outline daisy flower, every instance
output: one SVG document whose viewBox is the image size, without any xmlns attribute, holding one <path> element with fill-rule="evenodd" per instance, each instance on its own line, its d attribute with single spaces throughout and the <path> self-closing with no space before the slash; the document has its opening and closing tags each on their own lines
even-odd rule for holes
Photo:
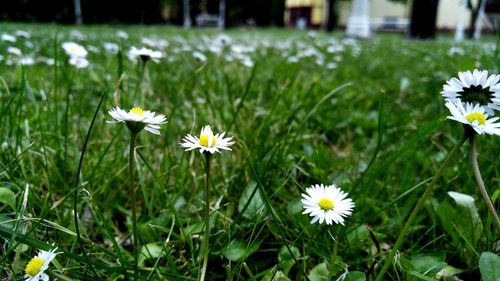
<svg viewBox="0 0 500 281">
<path fill-rule="evenodd" d="M 459 101 L 456 100 L 452 101 L 447 101 L 445 105 L 449 109 L 452 116 L 448 116 L 447 118 L 471 126 L 476 133 L 480 134 L 500 135 L 500 123 L 494 123 L 500 118 L 496 117 L 490 118 L 488 119 L 489 115 L 486 111 L 485 107 L 478 104 L 474 105 L 470 103 L 466 103 L 465 106 Z"/>
<path fill-rule="evenodd" d="M 85 58 L 86 57 L 88 53 L 86 49 L 82 46 L 76 43 L 72 42 L 66 42 L 62 44 L 62 46 L 66 53 L 71 57 Z"/>
<path fill-rule="evenodd" d="M 137 49 L 136 47 L 132 46 L 132 47 L 128 54 L 131 59 L 140 58 L 145 62 L 151 59 L 156 62 L 158 62 L 163 56 L 161 52 L 159 51 L 154 51 L 150 49 L 145 48 Z"/>
<path fill-rule="evenodd" d="M 38 254 L 38 255 L 31 259 L 27 264 L 25 268 L 25 276 L 24 274 L 25 281 L 40 281 L 38 280 L 49 281 L 49 276 L 43 272 L 47 269 L 52 260 L 59 254 L 54 252 L 58 249 L 55 248 L 47 252 L 42 250 Z"/>
<path fill-rule="evenodd" d="M 458 73 L 458 79 L 454 77 L 447 81 L 447 84 L 443 86 L 443 89 L 441 93 L 446 99 L 446 101 L 457 99 L 464 103 L 470 103 L 485 106 L 485 111 L 490 115 L 494 115 L 493 109 L 500 110 L 500 83 L 498 83 L 500 79 L 500 75 L 492 74 L 488 77 L 488 71 L 485 70 L 481 71 L 476 68 L 473 72 L 467 71 Z"/>
<path fill-rule="evenodd" d="M 145 111 L 140 107 L 134 107 L 128 112 L 127 112 L 119 107 L 116 107 L 109 111 L 109 113 L 118 123 L 125 122 L 127 126 L 130 130 L 134 132 L 138 132 L 144 129 L 149 132 L 160 136 L 160 125 L 166 123 L 166 117 L 162 114 L 156 115 L 156 113 L 151 111 Z"/>
<path fill-rule="evenodd" d="M 334 184 L 327 186 L 321 185 L 314 185 L 306 189 L 306 192 L 302 194 L 302 198 L 301 200 L 305 209 L 304 214 L 309 214 L 312 218 L 311 225 L 319 221 L 320 224 L 324 222 L 328 225 L 335 223 L 344 225 L 344 217 L 350 216 L 355 205 L 353 201 L 347 197 L 348 194 L 344 192 Z"/>
<path fill-rule="evenodd" d="M 220 150 L 227 150 L 231 151 L 230 146 L 234 144 L 231 137 L 224 138 L 225 132 L 219 133 L 214 135 L 209 124 L 201 129 L 200 137 L 196 137 L 189 134 L 183 138 L 183 143 L 179 144 L 188 151 L 195 149 L 199 149 L 201 153 L 206 152 L 213 154 L 216 152 L 220 152 Z"/>
</svg>

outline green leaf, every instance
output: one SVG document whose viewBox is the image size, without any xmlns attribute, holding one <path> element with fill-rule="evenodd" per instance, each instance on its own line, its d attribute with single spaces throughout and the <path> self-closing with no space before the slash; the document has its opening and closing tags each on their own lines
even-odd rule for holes
<svg viewBox="0 0 500 281">
<path fill-rule="evenodd" d="M 253 243 L 249 245 L 244 241 L 242 240 L 232 240 L 222 251 L 223 255 L 228 259 L 232 261 L 237 261 L 243 258 L 243 259 L 247 257 L 259 249 L 260 243 Z"/>
<path fill-rule="evenodd" d="M 350 271 L 352 272 L 348 272 L 344 280 L 345 281 L 366 281 L 366 277 L 365 273 L 358 271 Z"/>
<path fill-rule="evenodd" d="M 142 246 L 138 262 L 140 266 L 144 265 L 145 260 L 150 259 L 155 259 L 165 255 L 165 251 L 164 253 L 163 248 L 159 243 L 149 243 L 147 244 Z"/>
<path fill-rule="evenodd" d="M 280 269 L 287 275 L 292 267 L 295 263 L 295 261 L 285 245 L 280 250 L 278 255 L 278 259 L 280 263 Z M 290 245 L 290 249 L 296 259 L 300 258 L 301 257 L 300 252 L 298 248 Z"/>
<path fill-rule="evenodd" d="M 411 263 L 414 267 L 416 272 L 423 274 L 427 276 L 435 276 L 440 270 L 444 268 L 448 264 L 444 260 L 444 254 L 435 254 L 431 255 L 419 255 L 411 257 Z"/>
<path fill-rule="evenodd" d="M 483 229 L 479 214 L 476 207 L 474 202 L 474 198 L 468 195 L 456 192 L 451 191 L 447 193 L 456 203 L 461 215 L 454 220 L 457 227 L 463 231 L 460 231 L 464 234 L 465 238 L 472 242 L 472 246 L 475 246 L 477 242 L 480 238 L 482 234 L 482 229 Z"/>
<path fill-rule="evenodd" d="M 243 217 L 248 218 L 252 218 L 258 215 L 262 215 L 265 209 L 263 200 L 258 190 L 256 181 L 251 181 L 247 186 L 243 192 L 240 198 L 239 203 L 238 210 L 243 213 Z M 248 204 L 246 209 L 243 208 Z"/>
<path fill-rule="evenodd" d="M 322 281 L 329 280 L 329 271 L 328 271 L 326 263 L 322 263 L 317 265 L 310 271 L 310 272 L 308 276 L 310 280 L 311 281 Z"/>
<path fill-rule="evenodd" d="M 479 266 L 481 274 L 483 281 L 499 281 L 500 279 L 500 257 L 492 253 L 488 252 L 483 252 L 480 257 L 479 262 Z"/>
<path fill-rule="evenodd" d="M 14 192 L 9 189 L 4 187 L 0 187 L 0 202 L 11 207 L 11 208 L 15 210 L 15 206 L 16 196 Z"/>
<path fill-rule="evenodd" d="M 432 281 L 436 281 L 436 279 L 432 278 L 418 272 L 414 271 L 409 271 L 408 273 L 412 276 L 418 278 L 418 280 Z"/>
<path fill-rule="evenodd" d="M 275 268 L 272 268 L 274 269 L 268 271 L 261 281 L 290 281 L 290 280 L 286 275 L 286 274 L 281 271 L 277 271 L 275 274 Z"/>
<path fill-rule="evenodd" d="M 435 278 L 439 280 L 453 280 L 454 276 L 463 272 L 464 272 L 464 270 L 457 268 L 447 265 L 449 266 L 446 266 L 437 273 Z"/>
</svg>

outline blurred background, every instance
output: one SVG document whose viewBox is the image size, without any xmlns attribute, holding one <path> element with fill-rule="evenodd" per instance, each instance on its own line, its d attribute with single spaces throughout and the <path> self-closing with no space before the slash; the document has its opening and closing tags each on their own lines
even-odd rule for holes
<svg viewBox="0 0 500 281">
<path fill-rule="evenodd" d="M 433 38 L 436 32 L 460 32 L 459 36 L 477 37 L 481 33 L 495 33 L 498 29 L 500 10 L 500 0 L 421 0 L 417 1 L 393 0 L 218 0 L 109 0 L 105 1 L 95 0 L 1 0 L 0 21 L 35 22 L 49 22 L 69 24 L 167 24 L 188 27 L 218 27 L 222 28 L 239 27 L 283 27 L 305 29 L 324 29 L 328 31 L 347 29 L 350 21 L 359 27 L 364 24 L 372 31 L 402 32 L 412 38 Z"/>
</svg>

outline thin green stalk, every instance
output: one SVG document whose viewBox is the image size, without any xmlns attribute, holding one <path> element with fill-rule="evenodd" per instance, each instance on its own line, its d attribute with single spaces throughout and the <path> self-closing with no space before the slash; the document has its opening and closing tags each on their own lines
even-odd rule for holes
<svg viewBox="0 0 500 281">
<path fill-rule="evenodd" d="M 492 216 L 498 231 L 500 232 L 500 220 L 493 204 L 489 196 L 486 188 L 484 184 L 478 164 L 477 159 L 477 155 L 475 141 L 475 133 L 471 133 L 469 137 L 470 151 L 472 165 L 476 181 L 480 192 L 491 216 Z"/>
<path fill-rule="evenodd" d="M 90 137 L 91 132 L 95 123 L 97 116 L 102 105 L 104 99 L 107 93 L 103 93 L 96 109 L 85 139 L 78 165 L 74 188 L 75 188 L 73 195 L 73 209 L 75 228 L 78 242 L 82 251 L 84 257 L 87 264 L 90 268 L 94 277 L 100 280 L 100 278 L 90 260 L 87 253 L 86 253 L 79 229 L 77 200 L 79 191 L 80 191 L 79 185 L 80 181 L 80 173 L 82 168 L 84 156 L 85 154 Z"/>
<path fill-rule="evenodd" d="M 338 240 L 333 237 L 332 236 L 334 244 L 333 247 L 333 251 L 330 259 L 330 263 L 329 280 L 332 280 L 334 272 L 335 262 L 337 256 L 338 244 Z"/>
<path fill-rule="evenodd" d="M 459 149 L 467 139 L 467 135 L 464 134 L 461 139 L 457 142 L 450 152 L 433 178 L 431 182 L 427 187 L 416 204 L 399 235 L 391 251 L 386 259 L 383 267 L 377 276 L 376 281 L 381 281 L 383 278 L 388 268 L 391 264 L 395 255 L 404 242 L 406 235 L 409 229 L 416 217 L 420 210 L 423 206 L 428 197 L 431 193 L 434 186 L 437 182 L 443 173 L 445 169 L 448 165 L 450 161 L 458 151 Z"/>
<path fill-rule="evenodd" d="M 131 137 L 129 155 L 129 163 L 128 167 L 129 171 L 130 193 L 132 204 L 132 230 L 133 242 L 134 264 L 134 280 L 138 279 L 137 278 L 138 256 L 138 248 L 139 248 L 137 236 L 137 228 L 136 205 L 136 191 L 134 185 L 134 161 L 135 145 L 138 133 L 131 130 Z"/>
<path fill-rule="evenodd" d="M 203 264 L 201 273 L 199 281 L 203 281 L 205 279 L 206 271 L 208 263 L 209 245 L 210 223 L 209 224 L 210 212 L 209 206 L 210 202 L 210 188 L 209 184 L 210 172 L 210 161 L 211 155 L 209 152 L 205 152 L 206 168 L 206 178 L 205 201 L 205 234 L 204 238 L 203 257 Z"/>
</svg>

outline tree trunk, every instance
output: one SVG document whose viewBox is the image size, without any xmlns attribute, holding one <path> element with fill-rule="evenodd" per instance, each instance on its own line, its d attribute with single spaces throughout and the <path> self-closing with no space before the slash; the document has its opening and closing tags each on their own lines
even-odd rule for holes
<svg viewBox="0 0 500 281">
<path fill-rule="evenodd" d="M 327 18 L 326 31 L 329 32 L 333 32 L 335 28 L 337 22 L 336 7 L 336 0 L 327 0 Z"/>
<path fill-rule="evenodd" d="M 435 37 L 436 25 L 437 11 L 439 0 L 413 0 L 410 26 L 409 33 L 409 38 L 422 39 L 431 39 Z"/>
<path fill-rule="evenodd" d="M 186 28 L 190 28 L 191 26 L 190 11 L 190 7 L 189 0 L 183 0 L 183 27 Z"/>
<path fill-rule="evenodd" d="M 478 0 L 476 7 L 473 6 L 471 0 L 468 0 L 468 6 L 471 11 L 471 16 L 470 21 L 469 28 L 467 32 L 467 36 L 470 40 L 471 39 L 473 38 L 476 25 L 479 13 L 479 10 L 481 6 L 481 4 L 483 0 Z"/>
</svg>

